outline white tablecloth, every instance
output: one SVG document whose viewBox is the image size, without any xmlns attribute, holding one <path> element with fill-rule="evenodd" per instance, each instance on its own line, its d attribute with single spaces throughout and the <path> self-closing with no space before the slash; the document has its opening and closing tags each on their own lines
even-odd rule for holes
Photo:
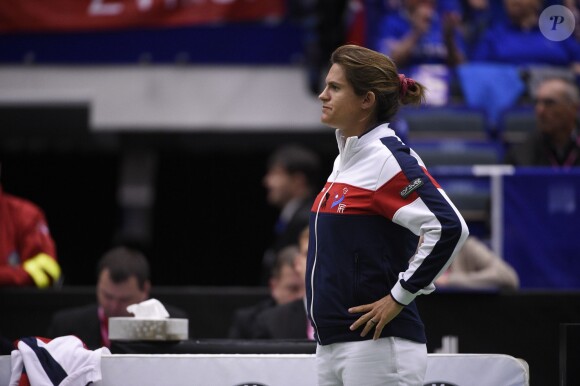
<svg viewBox="0 0 580 386">
<path fill-rule="evenodd" d="M 275 386 L 316 385 L 315 366 L 314 355 L 301 354 L 223 355 L 177 354 L 151 355 L 119 354 L 102 356 L 102 379 L 93 386 L 124 386 L 129 385 L 152 386 L 166 385 L 177 386 L 231 386 L 254 385 Z M 529 370 L 525 362 L 507 355 L 495 354 L 429 354 L 428 367 L 425 382 L 427 386 L 446 384 L 478 386 L 529 386 Z M 10 356 L 0 356 L 0 386 L 8 386 L 10 374 Z"/>
</svg>

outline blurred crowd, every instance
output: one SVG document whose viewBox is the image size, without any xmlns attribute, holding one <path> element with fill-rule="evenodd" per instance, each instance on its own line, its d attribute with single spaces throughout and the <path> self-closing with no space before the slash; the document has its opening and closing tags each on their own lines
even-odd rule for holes
<svg viewBox="0 0 580 386">
<path fill-rule="evenodd" d="M 580 33 L 578 28 L 561 27 L 570 29 L 570 36 L 562 41 L 553 40 L 542 33 L 539 21 L 543 11 L 548 7 L 558 5 L 568 8 L 573 16 L 575 24 L 579 21 L 577 3 L 570 0 L 504 0 L 500 1 L 478 0 L 369 0 L 313 1 L 301 0 L 303 20 L 310 33 L 307 42 L 307 60 L 309 68 L 309 84 L 311 91 L 318 94 L 330 52 L 344 42 L 359 44 L 386 54 L 394 60 L 400 71 L 426 84 L 430 92 L 428 102 L 434 105 L 444 105 L 458 101 L 470 103 L 481 90 L 492 88 L 486 82 L 497 82 L 502 91 L 511 95 L 510 104 L 530 102 L 536 85 L 545 77 L 557 75 L 575 81 L 580 73 Z M 506 87 L 506 82 L 511 82 L 511 87 Z M 489 110 L 492 115 L 497 111 Z"/>
</svg>

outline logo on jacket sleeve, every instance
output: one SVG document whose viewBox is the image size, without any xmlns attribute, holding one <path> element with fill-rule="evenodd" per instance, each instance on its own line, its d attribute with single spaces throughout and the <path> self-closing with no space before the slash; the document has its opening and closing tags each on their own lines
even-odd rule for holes
<svg viewBox="0 0 580 386">
<path fill-rule="evenodd" d="M 410 194 L 424 184 L 421 178 L 417 178 L 414 180 L 401 191 L 400 194 L 402 198 L 407 198 Z"/>
</svg>

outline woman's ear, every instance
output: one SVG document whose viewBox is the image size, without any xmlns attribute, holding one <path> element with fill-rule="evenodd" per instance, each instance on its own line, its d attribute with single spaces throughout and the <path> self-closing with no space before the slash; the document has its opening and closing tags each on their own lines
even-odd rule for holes
<svg viewBox="0 0 580 386">
<path fill-rule="evenodd" d="M 363 98 L 362 103 L 362 108 L 365 109 L 369 109 L 374 107 L 376 99 L 374 92 L 370 91 L 369 90 Z"/>
</svg>

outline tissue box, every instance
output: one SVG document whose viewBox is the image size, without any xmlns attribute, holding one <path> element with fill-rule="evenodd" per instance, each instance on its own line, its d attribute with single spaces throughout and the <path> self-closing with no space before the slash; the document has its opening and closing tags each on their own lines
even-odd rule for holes
<svg viewBox="0 0 580 386">
<path fill-rule="evenodd" d="M 109 340 L 136 340 L 159 341 L 167 341 L 188 340 L 188 319 L 172 318 L 157 319 L 130 317 L 111 317 L 109 320 Z"/>
</svg>

